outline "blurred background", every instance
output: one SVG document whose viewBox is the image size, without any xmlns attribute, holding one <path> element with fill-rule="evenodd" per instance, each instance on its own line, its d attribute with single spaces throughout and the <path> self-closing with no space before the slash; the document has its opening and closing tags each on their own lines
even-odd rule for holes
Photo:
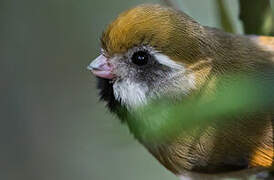
<svg viewBox="0 0 274 180">
<path fill-rule="evenodd" d="M 142 179 L 157 180 L 173 180 L 178 179 L 158 163 L 132 136 L 125 125 L 121 125 L 118 119 L 109 113 L 102 102 L 98 101 L 95 78 L 85 69 L 92 59 L 99 55 L 100 45 L 99 40 L 102 30 L 121 12 L 140 3 L 164 3 L 160 0 L 117 0 L 113 1 L 105 0 L 20 0 L 0 0 L 0 18 L 1 22 L 0 35 L 0 73 L 1 87 L 0 92 L 1 96 L 0 107 L 1 115 L 0 138 L 0 180 L 73 180 L 77 179 L 84 180 L 138 180 Z M 195 1 L 191 0 L 176 0 L 176 5 L 203 25 L 212 26 L 222 28 L 216 1 L 212 0 Z M 238 0 L 223 0 L 223 4 L 228 11 L 235 33 L 243 33 L 242 25 L 238 18 L 239 14 Z"/>
</svg>

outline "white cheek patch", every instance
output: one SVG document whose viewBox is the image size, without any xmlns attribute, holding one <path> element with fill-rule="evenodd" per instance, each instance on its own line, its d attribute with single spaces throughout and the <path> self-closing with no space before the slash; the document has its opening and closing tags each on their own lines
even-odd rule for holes
<svg viewBox="0 0 274 180">
<path fill-rule="evenodd" d="M 154 55 L 156 59 L 160 64 L 164 65 L 173 69 L 179 70 L 183 71 L 181 70 L 185 70 L 184 69 L 183 65 L 179 64 L 172 60 L 167 56 L 163 54 L 159 53 L 155 52 L 157 53 L 154 53 Z"/>
<path fill-rule="evenodd" d="M 186 70 L 183 64 L 180 64 L 174 61 L 167 56 L 158 52 L 154 52 L 153 54 L 156 60 L 161 64 L 165 66 L 169 67 L 174 70 L 170 75 L 169 79 L 172 79 L 172 75 L 173 76 L 177 77 L 179 73 L 180 78 L 177 78 L 179 79 L 175 81 L 178 83 L 174 83 L 173 86 L 174 90 L 178 92 L 180 92 L 186 95 L 192 90 L 190 89 L 195 89 L 195 78 L 193 74 L 188 74 L 187 76 L 185 72 L 186 72 Z M 181 74 L 185 74 L 186 75 L 184 75 Z M 175 93 L 174 91 L 173 93 Z"/>
<path fill-rule="evenodd" d="M 155 98 L 159 98 L 163 96 L 179 97 L 182 95 L 188 95 L 191 90 L 195 88 L 195 78 L 193 74 L 187 74 L 184 66 L 172 60 L 167 56 L 158 52 L 152 51 L 152 55 L 154 56 L 156 61 L 165 66 L 170 68 L 170 72 L 166 76 L 159 79 L 159 81 L 154 82 L 154 89 L 149 89 L 148 82 L 139 83 L 141 82 L 135 82 L 133 78 L 126 77 L 128 72 L 126 68 L 117 67 L 119 70 L 119 74 L 128 78 L 117 79 L 113 85 L 114 96 L 116 100 L 120 101 L 122 105 L 123 105 L 129 110 L 133 110 L 139 107 L 147 104 L 150 99 Z"/>
<path fill-rule="evenodd" d="M 179 176 L 180 180 L 194 180 L 190 177 L 186 176 L 181 175 L 183 176 Z"/>
<path fill-rule="evenodd" d="M 148 91 L 148 87 L 146 85 L 142 85 L 137 83 L 131 82 L 128 80 L 124 80 L 126 81 L 118 81 L 113 84 L 114 95 L 116 99 L 121 101 L 121 104 L 126 106 L 128 109 L 132 109 L 138 107 L 147 103 L 147 99 L 146 95 Z"/>
</svg>

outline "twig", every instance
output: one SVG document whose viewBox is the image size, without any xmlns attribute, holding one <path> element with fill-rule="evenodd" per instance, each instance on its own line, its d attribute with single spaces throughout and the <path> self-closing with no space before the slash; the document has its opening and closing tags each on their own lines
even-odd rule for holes
<svg viewBox="0 0 274 180">
<path fill-rule="evenodd" d="M 175 6 L 173 2 L 171 1 L 173 0 L 162 0 L 164 4 L 170 7 L 176 8 L 175 7 Z"/>
<path fill-rule="evenodd" d="M 225 5 L 223 0 L 216 0 L 217 10 L 218 10 L 219 16 L 218 17 L 220 22 L 222 26 L 225 31 L 233 33 L 235 32 L 233 24 L 227 9 Z"/>
</svg>

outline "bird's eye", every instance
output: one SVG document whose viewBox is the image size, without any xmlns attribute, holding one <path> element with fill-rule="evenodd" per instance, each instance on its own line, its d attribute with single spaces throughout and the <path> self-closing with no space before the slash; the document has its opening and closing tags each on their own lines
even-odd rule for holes
<svg viewBox="0 0 274 180">
<path fill-rule="evenodd" d="M 139 66 L 142 66 L 147 64 L 149 60 L 150 56 L 150 54 L 148 52 L 144 51 L 138 51 L 134 53 L 131 58 L 133 63 Z"/>
</svg>

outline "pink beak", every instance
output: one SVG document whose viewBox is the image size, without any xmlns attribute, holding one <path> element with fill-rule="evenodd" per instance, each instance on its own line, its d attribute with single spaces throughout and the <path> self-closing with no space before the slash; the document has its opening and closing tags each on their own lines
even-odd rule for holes
<svg viewBox="0 0 274 180">
<path fill-rule="evenodd" d="M 91 70 L 91 71 L 95 76 L 100 77 L 106 79 L 113 79 L 114 77 L 113 73 L 112 72 L 112 68 L 108 61 L 107 63 L 107 58 L 102 55 L 101 55 L 96 58 L 96 59 L 91 62 L 87 68 L 87 69 Z"/>
</svg>

